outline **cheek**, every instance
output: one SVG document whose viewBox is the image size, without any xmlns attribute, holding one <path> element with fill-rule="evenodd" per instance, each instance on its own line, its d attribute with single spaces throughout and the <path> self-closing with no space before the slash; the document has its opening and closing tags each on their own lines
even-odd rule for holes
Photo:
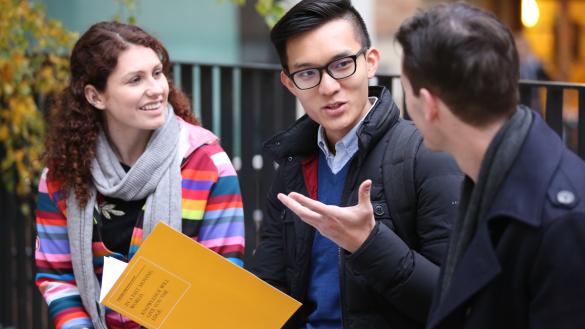
<svg viewBox="0 0 585 329">
<path fill-rule="evenodd" d="M 295 94 L 295 95 L 306 113 L 310 116 L 312 116 L 312 113 L 316 111 L 312 109 L 316 107 L 317 100 L 317 96 L 312 93 L 308 93 L 307 92 L 303 93 L 299 93 Z"/>
<path fill-rule="evenodd" d="M 366 75 L 357 75 L 357 72 L 356 75 L 351 77 L 348 79 L 342 80 L 342 87 L 346 92 L 350 92 L 357 96 L 367 98 L 369 91 L 369 86 L 368 79 Z"/>
<path fill-rule="evenodd" d="M 165 76 L 165 78 L 161 79 L 161 87 L 164 91 L 164 93 L 168 95 L 170 89 L 168 81 Z"/>
</svg>

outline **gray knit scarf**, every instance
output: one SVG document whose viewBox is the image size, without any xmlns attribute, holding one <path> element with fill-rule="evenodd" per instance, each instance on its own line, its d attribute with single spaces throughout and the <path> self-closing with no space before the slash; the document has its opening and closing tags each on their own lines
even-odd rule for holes
<svg viewBox="0 0 585 329">
<path fill-rule="evenodd" d="M 450 286 L 453 274 L 457 265 L 467 248 L 477 229 L 481 225 L 485 225 L 486 215 L 491 206 L 500 186 L 513 164 L 519 151 L 525 140 L 533 120 L 533 114 L 531 110 L 524 107 L 519 107 L 514 115 L 498 132 L 491 143 L 482 162 L 477 183 L 474 185 L 470 178 L 466 178 L 461 196 L 459 214 L 450 238 L 447 256 L 444 266 L 440 288 L 440 300 L 444 298 Z"/>
<path fill-rule="evenodd" d="M 85 207 L 81 208 L 72 191 L 67 200 L 67 218 L 68 234 L 74 275 L 84 307 L 89 314 L 95 328 L 106 329 L 104 307 L 98 302 L 100 286 L 94 271 L 92 248 L 93 215 L 96 204 L 96 190 L 103 195 L 128 201 L 146 199 L 143 226 L 143 237 L 146 238 L 159 220 L 165 222 L 180 231 L 182 222 L 181 213 L 181 178 L 180 167 L 182 155 L 177 152 L 179 144 L 180 125 L 170 104 L 166 113 L 166 120 L 163 126 L 155 130 L 150 139 L 144 152 L 128 172 L 125 171 L 111 147 L 103 131 L 99 135 L 96 148 L 96 156 L 92 163 L 91 170 L 94 186 L 91 190 L 90 198 Z"/>
</svg>

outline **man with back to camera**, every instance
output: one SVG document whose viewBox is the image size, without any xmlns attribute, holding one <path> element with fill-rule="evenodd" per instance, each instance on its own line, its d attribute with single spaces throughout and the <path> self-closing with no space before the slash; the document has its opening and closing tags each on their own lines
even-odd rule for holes
<svg viewBox="0 0 585 329">
<path fill-rule="evenodd" d="M 281 80 L 284 86 L 299 99 L 307 115 L 267 142 L 264 147 L 280 165 L 267 200 L 267 212 L 262 226 L 261 241 L 249 268 L 262 279 L 302 302 L 303 306 L 287 324 L 287 328 L 419 328 L 424 326 L 452 222 L 456 215 L 456 207 L 462 176 L 452 158 L 446 154 L 430 152 L 422 145 L 420 136 L 412 125 L 402 120 L 388 90 L 378 86 L 368 87 L 368 79 L 375 75 L 380 55 L 372 46 L 363 20 L 348 0 L 311 1 L 305 0 L 293 7 L 273 28 L 271 37 L 282 63 Z M 363 216 L 353 216 L 355 210 Z"/>
<path fill-rule="evenodd" d="M 470 5 L 460 4 L 440 5 L 419 13 L 401 25 L 396 38 L 403 48 L 402 79 L 409 113 L 424 137 L 428 149 L 445 151 L 452 154 L 466 175 L 461 196 L 460 214 L 454 227 L 428 322 L 428 328 L 585 328 L 585 178 L 585 163 L 565 147 L 555 132 L 534 112 L 518 104 L 518 57 L 512 33 L 496 17 Z"/>
</svg>

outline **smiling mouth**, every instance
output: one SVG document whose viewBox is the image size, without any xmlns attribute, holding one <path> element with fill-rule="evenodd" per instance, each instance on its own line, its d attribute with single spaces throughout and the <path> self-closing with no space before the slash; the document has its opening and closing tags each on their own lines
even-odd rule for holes
<svg viewBox="0 0 585 329">
<path fill-rule="evenodd" d="M 322 108 L 325 110 L 336 110 L 338 109 L 345 104 L 347 104 L 344 102 L 337 102 L 329 104 L 328 104 Z"/>
<path fill-rule="evenodd" d="M 147 104 L 139 108 L 140 110 L 147 111 L 151 111 L 159 109 L 163 103 L 162 101 L 157 101 L 159 102 L 155 102 Z"/>
</svg>

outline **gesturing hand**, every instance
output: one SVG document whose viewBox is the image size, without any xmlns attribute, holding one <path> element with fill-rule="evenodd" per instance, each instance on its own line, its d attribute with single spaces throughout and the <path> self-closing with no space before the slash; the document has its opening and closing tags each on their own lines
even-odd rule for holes
<svg viewBox="0 0 585 329">
<path fill-rule="evenodd" d="M 371 201 L 370 200 L 371 180 L 366 180 L 359 186 L 358 204 L 350 207 L 342 207 L 326 205 L 318 201 L 313 200 L 293 191 L 287 195 L 280 193 L 276 197 L 286 206 L 300 217 L 303 221 L 317 229 L 321 234 L 334 242 L 340 247 L 348 251 L 353 253 L 362 245 L 369 235 L 374 227 L 375 223 Z"/>
</svg>

